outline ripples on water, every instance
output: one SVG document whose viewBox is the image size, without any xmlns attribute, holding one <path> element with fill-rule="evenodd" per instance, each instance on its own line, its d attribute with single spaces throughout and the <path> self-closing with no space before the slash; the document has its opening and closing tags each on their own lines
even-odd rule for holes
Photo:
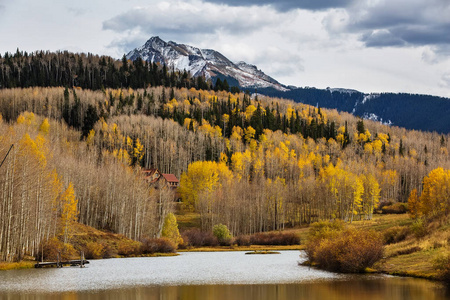
<svg viewBox="0 0 450 300">
<path fill-rule="evenodd" d="M 137 258 L 94 260 L 85 268 L 68 267 L 60 269 L 52 268 L 8 271 L 0 273 L 0 299 L 60 299 L 73 296 L 77 299 L 231 299 L 391 299 L 447 299 L 445 291 L 437 285 L 427 281 L 372 275 L 362 275 L 358 276 L 342 275 L 298 266 L 297 261 L 304 260 L 299 251 L 284 251 L 279 255 L 247 255 L 243 252 L 219 252 L 183 253 L 179 256 L 171 257 Z"/>
</svg>

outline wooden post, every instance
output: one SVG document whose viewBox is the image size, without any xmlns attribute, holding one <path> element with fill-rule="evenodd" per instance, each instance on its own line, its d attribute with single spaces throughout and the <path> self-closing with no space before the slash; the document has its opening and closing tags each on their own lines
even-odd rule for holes
<svg viewBox="0 0 450 300">
<path fill-rule="evenodd" d="M 84 253 L 85 252 L 81 251 L 80 260 L 80 268 L 83 268 L 84 266 Z"/>
<path fill-rule="evenodd" d="M 61 256 L 60 251 L 58 251 L 57 256 L 57 268 L 63 267 L 62 266 L 61 261 Z"/>
</svg>

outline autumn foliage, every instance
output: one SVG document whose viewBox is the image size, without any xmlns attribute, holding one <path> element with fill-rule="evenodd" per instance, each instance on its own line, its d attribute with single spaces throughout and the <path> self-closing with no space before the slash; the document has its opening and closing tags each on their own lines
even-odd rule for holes
<svg viewBox="0 0 450 300">
<path fill-rule="evenodd" d="M 358 230 L 351 228 L 346 228 L 342 229 L 341 224 L 330 224 L 322 223 L 312 229 L 308 240 L 306 252 L 310 263 L 314 263 L 327 270 L 349 273 L 353 273 L 364 272 L 365 269 L 371 266 L 383 257 L 383 241 L 381 235 L 373 231 L 362 230 Z"/>
<path fill-rule="evenodd" d="M 415 188 L 411 193 L 408 200 L 409 208 L 409 212 L 412 218 L 424 217 L 429 218 L 446 216 L 450 211 L 450 170 L 445 170 L 442 168 L 438 168 L 431 171 L 423 180 L 423 189 L 420 196 L 417 195 L 417 191 Z"/>
<path fill-rule="evenodd" d="M 184 246 L 189 247 L 194 247 L 213 246 L 217 246 L 218 244 L 217 238 L 215 237 L 211 231 L 202 231 L 198 228 L 193 228 L 183 232 L 182 237 L 184 242 Z"/>
<path fill-rule="evenodd" d="M 15 144 L 0 170 L 0 189 L 3 200 L 0 204 L 0 260 L 19 260 L 27 254 L 35 255 L 39 247 L 54 236 L 61 235 L 70 241 L 70 223 L 76 221 L 100 229 L 122 234 L 135 240 L 161 235 L 166 215 L 173 211 L 172 194 L 163 189 L 151 188 L 142 178 L 141 167 L 158 169 L 163 173 L 172 173 L 181 179 L 179 194 L 185 207 L 199 214 L 200 232 L 211 232 L 214 225 L 223 223 L 234 236 L 244 235 L 249 236 L 259 232 L 278 231 L 323 220 L 340 219 L 346 222 L 370 219 L 380 203 L 392 203 L 396 208 L 410 199 L 409 210 L 414 217 L 438 217 L 448 213 L 448 171 L 450 167 L 448 135 L 411 131 L 366 120 L 357 119 L 350 115 L 290 101 L 243 93 L 154 86 L 144 89 L 107 89 L 92 91 L 79 88 L 48 88 L 0 89 L 0 155 L 5 156 L 11 144 Z M 416 194 L 409 197 L 415 188 Z"/>
</svg>

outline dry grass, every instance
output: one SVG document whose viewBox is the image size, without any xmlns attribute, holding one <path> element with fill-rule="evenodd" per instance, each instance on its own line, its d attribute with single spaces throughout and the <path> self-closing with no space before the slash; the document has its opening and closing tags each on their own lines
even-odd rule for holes
<svg viewBox="0 0 450 300">
<path fill-rule="evenodd" d="M 448 252 L 448 248 L 450 244 L 450 221 L 448 219 L 444 220 L 434 221 L 427 225 L 428 234 L 418 239 L 413 232 L 409 233 L 404 240 L 394 243 L 385 246 L 384 258 L 373 267 L 378 271 L 394 275 L 418 277 L 432 279 L 438 279 L 440 273 L 436 269 L 434 261 Z M 408 229 L 411 228 L 414 221 L 407 215 L 400 215 L 375 215 L 373 220 L 355 222 L 351 225 L 360 228 L 374 229 L 384 234 L 395 227 Z"/>
<path fill-rule="evenodd" d="M 4 270 L 21 269 L 25 269 L 34 268 L 35 262 L 33 261 L 23 261 L 21 262 L 14 262 L 12 263 L 0 262 L 0 270 Z"/>
</svg>

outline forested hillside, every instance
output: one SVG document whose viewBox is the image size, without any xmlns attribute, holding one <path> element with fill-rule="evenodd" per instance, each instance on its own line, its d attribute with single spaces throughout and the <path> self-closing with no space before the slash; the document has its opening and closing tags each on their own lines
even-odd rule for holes
<svg viewBox="0 0 450 300">
<path fill-rule="evenodd" d="M 80 89 L 50 88 L 0 89 L 0 111 L 3 116 L 0 153 L 3 158 L 13 143 L 13 149 L 0 169 L 2 198 L 0 225 L 2 258 L 7 260 L 36 250 L 40 242 L 61 231 L 61 218 L 65 218 L 64 204 L 72 187 L 80 222 L 97 228 L 111 230 L 136 239 L 160 234 L 163 218 L 170 210 L 170 196 L 161 194 L 163 190 L 149 189 L 142 179 L 138 167 L 157 167 L 164 173 L 173 173 L 182 180 L 180 191 L 184 205 L 200 213 L 202 229 L 209 230 L 216 224 L 223 223 L 235 234 L 281 229 L 319 220 L 337 218 L 349 221 L 370 218 L 374 208 L 382 203 L 406 202 L 412 190 L 421 193 L 423 179 L 430 171 L 439 167 L 450 169 L 448 136 L 407 130 L 362 120 L 346 114 L 279 99 L 201 90 L 156 87 L 144 89 L 110 89 L 95 91 Z"/>
<path fill-rule="evenodd" d="M 227 82 L 217 81 L 214 88 L 201 77 L 194 79 L 186 72 L 171 71 L 160 65 L 114 60 L 93 55 L 41 52 L 30 54 L 18 52 L 0 57 L 0 157 L 5 159 L 0 168 L 0 259 L 9 261 L 36 254 L 43 243 L 56 236 L 65 241 L 70 240 L 72 224 L 76 221 L 100 229 L 122 234 L 136 240 L 160 236 L 165 218 L 173 209 L 173 195 L 165 189 L 151 188 L 143 179 L 141 168 L 157 168 L 163 173 L 173 173 L 181 180 L 179 191 L 185 209 L 200 214 L 201 230 L 210 230 L 217 224 L 223 223 L 236 235 L 283 229 L 322 220 L 337 219 L 348 221 L 370 219 L 375 208 L 405 202 L 422 194 L 424 177 L 437 168 L 450 169 L 448 135 L 407 130 L 357 118 L 352 115 L 286 100 L 241 92 L 235 88 L 231 94 Z"/>
<path fill-rule="evenodd" d="M 409 129 L 427 131 L 435 131 L 439 133 L 450 133 L 450 122 L 448 122 L 448 116 L 450 112 L 450 99 L 436 96 L 400 93 L 387 93 L 365 94 L 354 90 L 336 89 L 296 88 L 285 92 L 281 92 L 273 89 L 260 89 L 259 92 L 272 97 L 280 97 L 315 106 L 319 106 L 325 108 L 336 109 L 339 111 L 351 113 L 362 118 L 376 120 L 387 124 L 391 124 Z"/>
</svg>

